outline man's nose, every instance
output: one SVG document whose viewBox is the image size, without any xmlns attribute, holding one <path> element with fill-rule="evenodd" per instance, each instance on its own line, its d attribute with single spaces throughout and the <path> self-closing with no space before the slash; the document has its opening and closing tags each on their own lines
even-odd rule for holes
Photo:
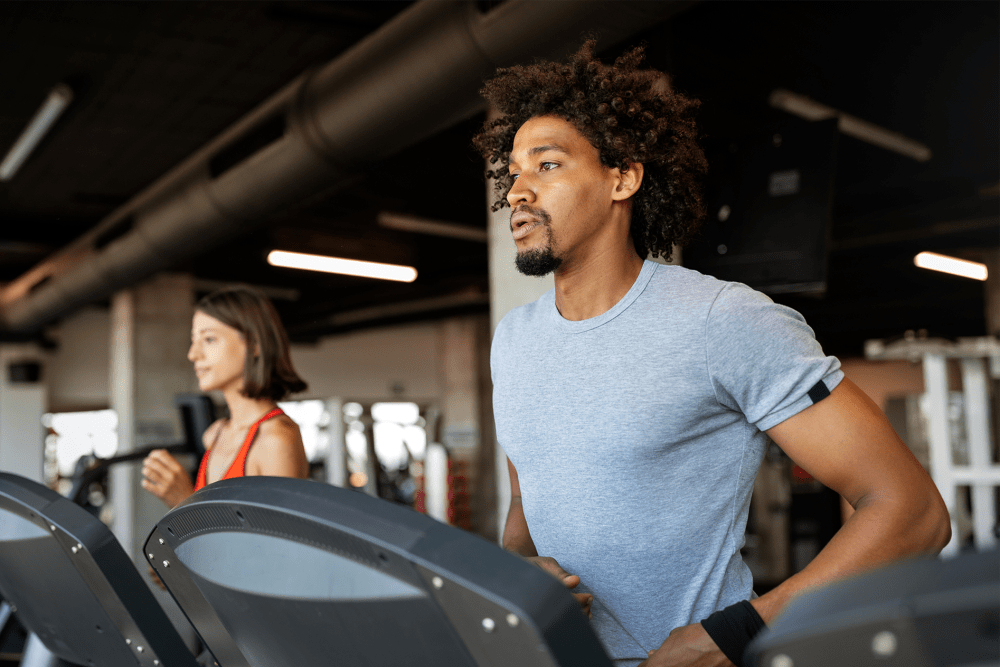
<svg viewBox="0 0 1000 667">
<path fill-rule="evenodd" d="M 506 196 L 509 205 L 513 210 L 519 203 L 531 203 L 534 199 L 534 194 L 528 182 L 523 175 L 513 181 L 512 185 Z"/>
</svg>

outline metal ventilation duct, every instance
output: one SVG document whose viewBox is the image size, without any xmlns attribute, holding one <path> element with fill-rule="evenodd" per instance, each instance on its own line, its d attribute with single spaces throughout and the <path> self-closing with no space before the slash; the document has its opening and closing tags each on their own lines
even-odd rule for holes
<svg viewBox="0 0 1000 667">
<path fill-rule="evenodd" d="M 98 224 L 95 228 L 20 277 L 0 292 L 0 326 L 14 332 L 30 332 L 83 304 L 102 298 L 221 243 L 263 222 L 269 214 L 344 182 L 362 165 L 381 160 L 483 109 L 478 90 L 496 68 L 539 57 L 561 57 L 578 46 L 584 33 L 598 34 L 602 45 L 612 44 L 679 11 L 692 3 L 624 0 L 615 2 L 510 0 L 484 15 L 471 2 L 422 0 L 321 69 L 305 73 Z"/>
</svg>

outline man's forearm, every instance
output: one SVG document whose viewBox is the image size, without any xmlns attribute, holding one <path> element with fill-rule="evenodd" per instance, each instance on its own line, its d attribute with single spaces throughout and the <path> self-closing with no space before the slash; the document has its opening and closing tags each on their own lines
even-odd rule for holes
<svg viewBox="0 0 1000 667">
<path fill-rule="evenodd" d="M 502 540 L 503 548 L 523 556 L 539 556 L 532 539 L 524 516 L 520 496 L 512 497 Z"/>
<path fill-rule="evenodd" d="M 856 510 L 828 544 L 808 566 L 766 594 L 750 602 L 766 622 L 770 622 L 792 598 L 807 590 L 820 587 L 840 578 L 871 569 L 890 562 L 912 556 L 938 552 L 948 541 L 950 534 L 950 523 L 946 509 L 930 496 L 920 508 L 887 499 L 864 501 L 860 502 Z"/>
<path fill-rule="evenodd" d="M 770 623 L 793 597 L 809 589 L 821 586 L 843 577 L 901 558 L 922 553 L 935 553 L 944 546 L 950 534 L 950 525 L 947 512 L 936 493 L 909 495 L 904 493 L 891 500 L 886 495 L 880 499 L 865 498 L 857 502 L 857 509 L 831 541 L 807 567 L 764 595 L 750 602 L 766 623 Z M 732 665 L 703 624 L 695 623 L 672 630 L 665 642 L 640 667 L 661 667 L 681 665 Z"/>
<path fill-rule="evenodd" d="M 884 414 L 854 383 L 845 378 L 827 397 L 768 430 L 767 434 L 795 461 L 818 480 L 847 499 L 856 510 L 827 545 L 808 566 L 764 596 L 751 602 L 766 622 L 777 615 L 787 602 L 804 590 L 825 585 L 837 579 L 905 558 L 940 551 L 950 538 L 950 522 L 947 509 L 932 480 L 893 429 Z"/>
</svg>

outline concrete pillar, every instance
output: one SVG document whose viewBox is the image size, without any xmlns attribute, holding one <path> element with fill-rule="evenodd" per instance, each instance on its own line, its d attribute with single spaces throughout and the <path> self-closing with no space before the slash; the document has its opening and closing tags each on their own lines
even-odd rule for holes
<svg viewBox="0 0 1000 667">
<path fill-rule="evenodd" d="M 440 322 L 440 335 L 442 370 L 441 384 L 443 391 L 441 407 L 442 412 L 441 435 L 442 442 L 453 455 L 475 451 L 479 444 L 479 412 L 477 348 L 475 321 L 470 318 L 452 318 Z"/>
<path fill-rule="evenodd" d="M 118 415 L 118 453 L 124 454 L 134 449 L 135 393 L 135 361 L 134 338 L 135 334 L 134 293 L 129 289 L 114 294 L 111 301 L 110 325 L 109 406 Z M 111 528 L 119 542 L 130 556 L 135 552 L 132 546 L 135 542 L 134 515 L 137 480 L 134 466 L 125 464 L 110 467 L 108 479 L 109 499 L 112 505 Z"/>
<path fill-rule="evenodd" d="M 40 420 L 47 409 L 47 393 L 44 381 L 44 360 L 42 351 L 34 344 L 0 344 L 0 471 L 17 474 L 37 482 L 43 483 L 44 445 L 44 429 Z M 36 365 L 42 374 L 39 378 L 33 378 L 29 367 Z"/>
<path fill-rule="evenodd" d="M 175 394 L 197 392 L 197 381 L 186 357 L 189 346 L 194 297 L 193 282 L 189 275 L 161 274 L 133 288 L 115 293 L 111 301 L 110 372 L 110 407 L 118 413 L 119 453 L 182 441 L 184 436 L 179 412 L 173 403 Z M 149 567 L 142 553 L 142 544 L 154 525 L 169 510 L 160 500 L 141 487 L 141 462 L 113 465 L 109 472 L 109 494 L 112 505 L 112 529 L 122 546 L 144 575 Z M 190 649 L 195 650 L 198 645 L 196 633 L 171 597 L 148 577 L 145 582 Z M 181 462 L 196 465 L 192 457 Z"/>
<path fill-rule="evenodd" d="M 441 405 L 440 439 L 447 449 L 452 468 L 451 508 L 456 515 L 448 518 L 453 523 L 490 538 L 496 535 L 495 512 L 495 492 L 492 432 L 492 412 L 486 407 L 491 399 L 491 386 L 484 384 L 484 375 L 488 375 L 488 361 L 490 332 L 486 317 L 463 317 L 445 320 L 439 324 Z M 484 440 L 484 432 L 489 436 L 489 443 Z"/>
<path fill-rule="evenodd" d="M 197 383 L 187 356 L 193 310 L 193 288 L 190 276 L 168 274 L 158 276 L 134 288 L 117 293 L 112 299 L 110 384 L 111 390 L 111 406 L 119 415 L 119 452 L 177 443 L 183 440 L 182 423 L 173 399 L 176 394 L 197 391 Z M 141 553 L 142 543 L 151 528 L 167 509 L 159 499 L 140 487 L 140 463 L 119 465 L 112 468 L 111 495 L 114 511 L 113 530 L 126 551 L 134 557 Z"/>
</svg>

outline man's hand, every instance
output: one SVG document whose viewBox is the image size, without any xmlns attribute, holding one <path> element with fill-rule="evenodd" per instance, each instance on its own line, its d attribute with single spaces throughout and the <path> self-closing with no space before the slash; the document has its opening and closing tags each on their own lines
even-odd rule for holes
<svg viewBox="0 0 1000 667">
<path fill-rule="evenodd" d="M 561 581 L 563 585 L 570 589 L 575 588 L 581 581 L 579 576 L 570 574 L 564 570 L 554 558 L 538 556 L 524 558 L 531 562 Z M 593 598 L 592 594 L 580 593 L 573 593 L 585 614 L 591 619 L 592 613 L 591 609 Z"/>
<path fill-rule="evenodd" d="M 160 449 L 152 451 L 144 460 L 142 470 L 143 477 L 142 484 L 143 488 L 160 498 L 167 505 L 172 508 L 192 494 L 194 489 L 188 473 L 174 457 L 165 450 Z"/>
<path fill-rule="evenodd" d="M 642 662 L 638 667 L 734 667 L 714 642 L 700 623 L 675 628 L 670 632 L 669 636 L 659 648 L 649 653 L 648 659 Z"/>
</svg>

